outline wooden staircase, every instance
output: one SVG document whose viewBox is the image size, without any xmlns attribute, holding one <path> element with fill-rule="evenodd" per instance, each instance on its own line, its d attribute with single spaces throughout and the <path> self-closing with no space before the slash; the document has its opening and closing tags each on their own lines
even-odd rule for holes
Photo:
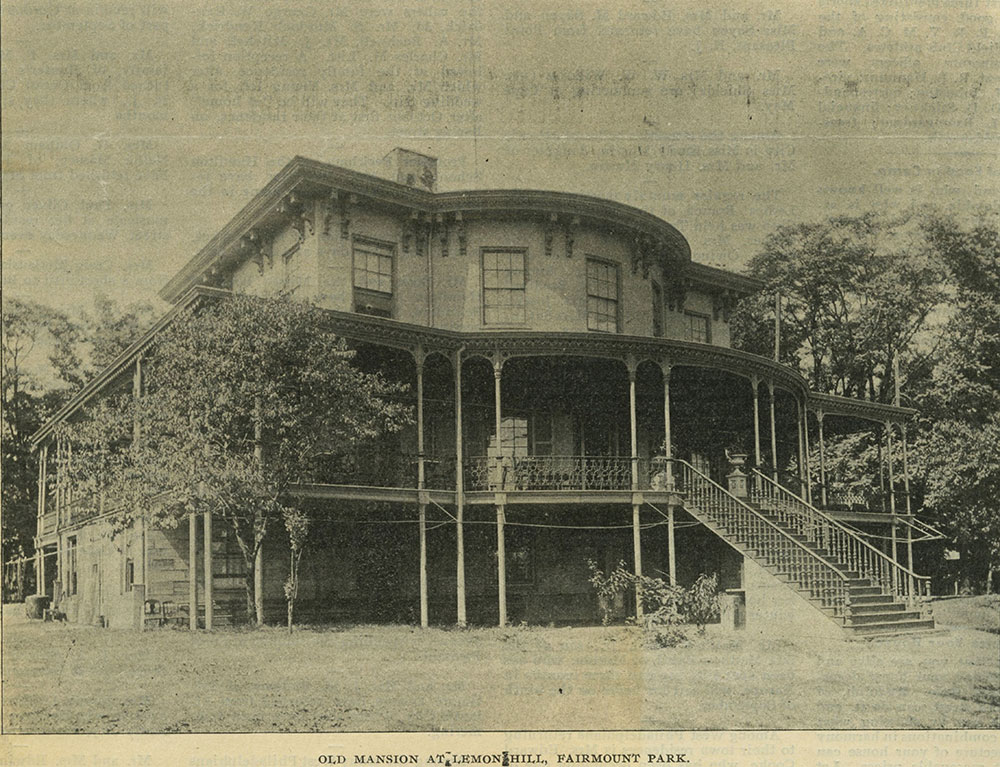
<svg viewBox="0 0 1000 767">
<path fill-rule="evenodd" d="M 674 460 L 676 487 L 685 496 L 685 509 L 706 526 L 796 592 L 845 631 L 849 638 L 872 639 L 933 630 L 936 623 L 923 606 L 923 597 L 929 594 L 929 578 L 918 576 L 867 543 L 860 536 L 756 471 L 752 471 L 747 498 L 737 497 L 685 462 Z"/>
</svg>

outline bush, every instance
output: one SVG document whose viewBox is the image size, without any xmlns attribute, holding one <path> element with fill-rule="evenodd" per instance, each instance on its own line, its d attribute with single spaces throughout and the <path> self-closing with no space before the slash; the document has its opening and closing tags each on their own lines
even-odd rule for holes
<svg viewBox="0 0 1000 767">
<path fill-rule="evenodd" d="M 654 639 L 662 646 L 675 646 L 688 639 L 682 630 L 673 627 L 686 623 L 695 624 L 699 634 L 704 634 L 706 624 L 719 616 L 718 574 L 701 574 L 690 588 L 670 584 L 660 578 L 645 576 L 636 576 L 625 569 L 624 562 L 620 561 L 615 570 L 607 574 L 598 568 L 593 560 L 587 560 L 591 575 L 590 582 L 596 590 L 602 615 L 602 624 L 607 626 L 610 622 L 615 598 L 625 593 L 628 588 L 635 587 L 644 610 L 643 625 L 649 629 L 657 629 Z M 670 627 L 670 630 L 657 630 L 661 627 Z"/>
<path fill-rule="evenodd" d="M 654 630 L 653 638 L 658 646 L 668 648 L 676 647 L 687 642 L 688 638 L 687 634 L 680 628 L 676 626 L 668 626 Z"/>
<path fill-rule="evenodd" d="M 681 609 L 687 620 L 697 626 L 699 633 L 704 633 L 706 624 L 719 616 L 718 581 L 718 575 L 713 573 L 711 576 L 704 574 L 699 575 L 692 587 L 685 591 L 683 604 Z"/>
</svg>

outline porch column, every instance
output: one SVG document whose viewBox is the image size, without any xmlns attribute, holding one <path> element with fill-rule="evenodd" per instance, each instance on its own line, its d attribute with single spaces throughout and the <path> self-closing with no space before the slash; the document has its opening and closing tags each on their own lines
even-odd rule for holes
<svg viewBox="0 0 1000 767">
<path fill-rule="evenodd" d="M 456 581 L 457 625 L 463 628 L 466 624 L 466 606 L 463 527 L 464 513 L 464 479 L 462 425 L 461 372 L 463 345 L 455 354 L 455 415 L 456 437 L 456 544 L 457 548 Z"/>
<path fill-rule="evenodd" d="M 45 572 L 44 549 L 41 545 L 36 552 L 36 585 L 35 594 L 46 594 L 45 579 Z"/>
<path fill-rule="evenodd" d="M 636 389 L 636 380 L 637 362 L 631 355 L 626 361 L 629 380 L 630 453 L 631 459 L 631 490 L 636 491 L 639 485 L 638 468 L 637 443 Z"/>
<path fill-rule="evenodd" d="M 212 542 L 213 538 L 212 527 L 212 516 L 210 511 L 205 511 L 203 515 L 204 557 L 204 590 L 205 612 L 205 630 L 212 630 L 214 613 L 213 606 L 213 561 Z"/>
<path fill-rule="evenodd" d="M 498 603 L 499 623 L 501 627 L 507 625 L 507 608 L 505 550 L 505 510 L 503 504 L 497 503 L 496 507 L 498 588 Z M 497 476 L 500 480 L 501 490 L 505 484 L 502 469 L 501 427 L 502 421 L 501 398 L 501 382 L 503 361 L 498 351 L 493 359 L 495 406 L 495 420 Z"/>
<path fill-rule="evenodd" d="M 898 552 L 895 493 L 894 484 L 894 471 L 892 433 L 892 426 L 890 421 L 885 422 L 886 439 L 888 484 L 891 521 L 891 536 L 892 556 L 893 562 L 898 562 Z M 894 567 L 893 572 L 893 583 L 896 587 L 896 571 Z"/>
<path fill-rule="evenodd" d="M 426 534 L 426 505 L 424 501 L 425 477 L 423 391 L 423 371 L 425 356 L 422 348 L 418 346 L 414 352 L 416 375 L 417 402 L 416 409 L 417 426 L 418 510 L 419 545 L 419 592 L 420 624 L 422 628 L 427 628 L 429 624 Z"/>
<path fill-rule="evenodd" d="M 901 432 L 904 490 L 905 496 L 905 506 L 907 518 L 907 567 L 912 573 L 913 569 L 912 511 L 911 506 L 907 443 L 907 430 L 905 424 L 901 424 Z M 908 573 L 908 594 L 911 599 L 915 597 L 913 576 Z"/>
<path fill-rule="evenodd" d="M 668 478 L 672 476 L 672 468 L 669 462 L 672 458 L 671 418 L 670 409 L 670 381 L 672 366 L 668 361 L 662 361 L 661 368 L 663 381 L 664 413 L 664 455 L 668 462 L 666 468 Z"/>
<path fill-rule="evenodd" d="M 808 422 L 809 410 L 807 401 L 803 401 L 803 412 L 802 427 L 804 442 L 803 462 L 806 482 L 805 491 L 805 497 L 808 503 L 812 505 L 811 465 L 809 436 L 808 429 Z"/>
<path fill-rule="evenodd" d="M 768 381 L 769 397 L 770 423 L 770 432 L 771 454 L 773 480 L 777 483 L 779 481 L 778 470 L 778 465 L 776 433 L 775 422 L 776 424 L 775 409 L 775 387 L 773 381 Z"/>
<path fill-rule="evenodd" d="M 821 492 L 821 502 L 823 507 L 826 508 L 828 504 L 826 471 L 825 460 L 824 415 L 824 411 L 818 410 L 816 414 L 818 425 L 818 441 L 820 468 Z"/>
<path fill-rule="evenodd" d="M 759 424 L 760 417 L 759 412 L 759 378 L 756 376 L 751 376 L 750 381 L 752 387 L 753 399 L 754 454 L 755 466 L 759 469 L 761 462 L 760 429 Z"/>
<path fill-rule="evenodd" d="M 196 548 L 197 528 L 195 512 L 188 514 L 189 556 L 188 576 L 189 580 L 189 627 L 192 631 L 197 629 L 197 573 L 196 558 L 197 552 Z"/>
<path fill-rule="evenodd" d="M 801 498 L 806 498 L 806 491 L 805 489 L 807 485 L 805 471 L 803 432 L 803 407 L 800 401 L 796 398 L 797 436 L 797 443 Z"/>
<path fill-rule="evenodd" d="M 673 467 L 670 462 L 672 455 L 670 405 L 670 384 L 671 366 L 668 361 L 662 361 L 661 366 L 664 389 L 664 454 L 667 461 L 665 469 L 668 488 L 673 489 Z M 668 573 L 671 586 L 676 583 L 675 527 L 674 522 L 674 505 L 669 503 L 667 513 L 668 545 Z"/>
<path fill-rule="evenodd" d="M 626 362 L 629 380 L 630 423 L 631 479 L 631 488 L 634 494 L 639 487 L 637 443 L 636 388 L 637 361 L 630 356 Z M 641 560 L 640 505 L 633 503 L 632 512 L 633 545 L 634 555 L 634 570 L 637 578 L 641 577 L 642 573 Z M 641 620 L 643 613 L 640 584 L 637 580 L 635 587 L 636 607 L 636 618 Z"/>
</svg>

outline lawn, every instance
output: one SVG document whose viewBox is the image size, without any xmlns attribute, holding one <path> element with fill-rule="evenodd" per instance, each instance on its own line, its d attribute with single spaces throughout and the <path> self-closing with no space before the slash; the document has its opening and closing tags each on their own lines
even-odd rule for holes
<svg viewBox="0 0 1000 767">
<path fill-rule="evenodd" d="M 178 630 L 136 633 L 27 621 L 21 605 L 7 605 L 3 614 L 3 728 L 8 733 L 210 732 L 607 729 L 856 728 L 1000 728 L 1000 635 L 953 623 L 946 632 L 877 642 L 803 641 L 714 633 L 674 648 L 649 647 L 633 629 L 621 627 L 424 630 L 401 626 L 359 626 L 342 629 L 233 631 L 194 634 Z M 949 599 L 948 615 L 974 612 Z"/>
</svg>

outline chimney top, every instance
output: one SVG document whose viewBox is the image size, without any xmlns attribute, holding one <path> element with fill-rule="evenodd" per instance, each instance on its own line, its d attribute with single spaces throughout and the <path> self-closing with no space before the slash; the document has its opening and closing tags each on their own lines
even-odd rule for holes
<svg viewBox="0 0 1000 767">
<path fill-rule="evenodd" d="M 382 160 L 382 172 L 384 176 L 406 186 L 423 189 L 433 192 L 437 189 L 437 158 L 416 152 L 405 148 L 397 147 L 387 154 Z"/>
</svg>

